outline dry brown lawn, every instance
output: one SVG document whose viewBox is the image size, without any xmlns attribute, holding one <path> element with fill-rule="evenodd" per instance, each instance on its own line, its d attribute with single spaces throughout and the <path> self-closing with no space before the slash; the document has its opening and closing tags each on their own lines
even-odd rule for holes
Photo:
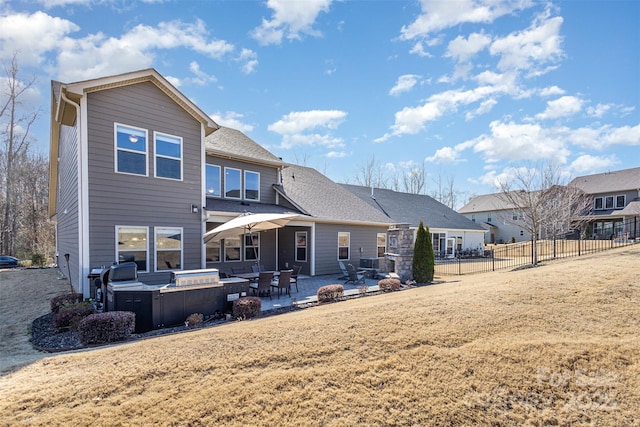
<svg viewBox="0 0 640 427">
<path fill-rule="evenodd" d="M 640 425 L 640 245 L 592 255 L 554 262 L 535 269 L 441 278 L 441 284 L 310 308 L 297 312 L 108 347 L 44 357 L 0 378 L 0 425 L 177 425 L 273 426 L 436 425 Z"/>
</svg>

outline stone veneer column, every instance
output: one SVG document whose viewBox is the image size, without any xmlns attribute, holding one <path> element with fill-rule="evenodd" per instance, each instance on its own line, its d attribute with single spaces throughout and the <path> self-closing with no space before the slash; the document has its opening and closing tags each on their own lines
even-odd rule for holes
<svg viewBox="0 0 640 427">
<path fill-rule="evenodd" d="M 413 263 L 414 243 L 414 230 L 410 228 L 410 224 L 399 224 L 389 228 L 387 233 L 388 251 L 385 257 L 386 267 L 388 272 L 393 272 L 397 274 L 402 282 L 404 282 L 413 278 L 412 267 Z"/>
</svg>

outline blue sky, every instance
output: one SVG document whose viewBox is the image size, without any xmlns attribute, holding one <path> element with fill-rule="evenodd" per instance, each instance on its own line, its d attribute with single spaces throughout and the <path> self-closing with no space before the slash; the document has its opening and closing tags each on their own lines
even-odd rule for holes
<svg viewBox="0 0 640 427">
<path fill-rule="evenodd" d="M 72 82 L 151 67 L 158 70 L 220 124 L 239 129 L 286 161 L 314 167 L 336 181 L 354 183 L 364 163 L 374 158 L 389 180 L 399 180 L 424 163 L 427 172 L 426 193 L 434 192 L 438 178 L 453 180 L 463 203 L 469 195 L 494 192 L 496 180 L 509 178 L 516 169 L 550 161 L 562 167 L 567 178 L 594 173 L 640 166 L 640 1 L 567 1 L 541 2 L 526 0 L 381 1 L 283 0 L 255 1 L 169 1 L 74 0 L 0 1 L 0 60 L 5 61 L 17 50 L 23 76 L 38 75 L 38 85 L 27 100 L 43 112 L 34 132 L 34 146 L 48 154 L 50 79 Z"/>
</svg>

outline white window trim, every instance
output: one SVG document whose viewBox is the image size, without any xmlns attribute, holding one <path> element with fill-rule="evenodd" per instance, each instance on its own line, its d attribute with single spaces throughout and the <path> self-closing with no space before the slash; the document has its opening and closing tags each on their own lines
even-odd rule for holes
<svg viewBox="0 0 640 427">
<path fill-rule="evenodd" d="M 121 225 L 115 225 L 115 253 L 116 255 L 115 259 L 117 263 L 120 254 L 119 245 L 119 240 L 118 238 L 120 229 L 129 229 L 133 228 L 144 229 L 146 230 L 146 244 L 145 248 L 146 254 L 146 269 L 143 271 L 138 271 L 138 273 L 145 273 L 149 272 L 149 227 L 145 226 Z"/>
<path fill-rule="evenodd" d="M 605 196 L 604 199 L 604 208 L 605 210 L 614 209 L 615 207 L 615 196 Z M 607 207 L 607 199 L 611 198 L 611 207 Z"/>
<path fill-rule="evenodd" d="M 182 137 L 165 133 L 155 131 L 153 132 L 154 136 L 154 178 L 173 180 L 171 181 L 183 181 L 183 166 L 184 162 L 183 157 L 183 148 L 184 146 Z M 157 153 L 157 140 L 158 136 L 165 136 L 169 138 L 174 138 L 180 140 L 180 158 L 165 155 L 161 155 Z M 158 175 L 157 160 L 159 158 L 169 159 L 172 160 L 176 160 L 180 162 L 180 177 L 179 179 L 168 177 Z"/>
<path fill-rule="evenodd" d="M 228 167 L 224 167 L 225 174 L 224 175 L 224 193 L 223 197 L 227 199 L 238 200 L 242 200 L 243 185 L 242 180 L 243 177 L 242 170 L 237 168 Z M 226 180 L 227 174 L 227 170 L 231 170 L 238 171 L 239 173 L 239 177 L 240 181 L 239 186 L 239 197 L 236 198 L 234 197 L 227 196 L 227 178 Z"/>
<path fill-rule="evenodd" d="M 246 261 L 260 261 L 261 252 L 260 249 L 260 240 L 261 240 L 259 232 L 250 232 L 252 233 L 247 233 L 242 236 L 241 249 L 242 254 L 242 258 Z M 247 235 L 255 234 L 258 239 L 258 245 L 247 245 L 246 242 Z M 246 257 L 248 247 L 249 248 L 256 248 L 257 257 L 255 259 L 251 259 Z"/>
<path fill-rule="evenodd" d="M 222 248 L 222 257 L 221 262 L 225 263 L 229 263 L 242 262 L 243 256 L 242 252 L 243 250 L 242 237 L 240 237 L 239 254 L 239 259 L 235 260 L 227 260 L 226 256 L 226 252 L 227 248 L 226 243 L 227 239 L 223 239 L 221 244 Z"/>
<path fill-rule="evenodd" d="M 222 247 L 221 241 L 217 241 L 218 245 L 218 261 L 211 260 L 213 261 L 206 260 L 206 263 L 219 263 L 223 262 Z M 209 245 L 214 242 L 207 242 L 205 246 L 205 260 L 206 258 L 206 252 L 213 248 Z"/>
<path fill-rule="evenodd" d="M 179 270 L 184 269 L 184 231 L 183 227 L 161 226 L 157 227 L 154 227 L 154 272 L 162 272 Z M 180 242 L 180 267 L 175 266 L 171 269 L 158 269 L 157 260 L 158 262 L 158 252 L 169 251 L 174 251 L 177 249 L 158 249 L 157 241 L 158 231 L 163 229 L 180 230 L 181 239 Z"/>
<path fill-rule="evenodd" d="M 387 251 L 387 233 L 377 233 L 376 238 L 376 256 L 378 255 L 378 251 L 381 246 L 378 243 L 378 239 L 380 235 L 384 236 L 385 246 L 384 244 L 384 249 L 383 253 L 386 253 Z"/>
<path fill-rule="evenodd" d="M 145 177 L 149 175 L 149 168 L 148 164 L 149 154 L 149 145 L 148 130 L 146 129 L 133 126 L 121 123 L 114 122 L 113 147 L 114 145 L 114 172 L 120 174 L 135 176 L 145 176 Z M 118 128 L 119 126 L 130 129 L 144 132 L 145 136 L 146 145 L 144 154 L 145 156 L 145 174 L 139 174 L 127 172 L 122 172 L 118 170 L 118 151 L 121 150 L 124 152 L 129 152 L 137 154 L 142 154 L 142 152 L 138 151 L 129 150 L 124 148 L 118 148 L 117 140 Z"/>
<path fill-rule="evenodd" d="M 294 243 L 295 249 L 295 257 L 294 255 L 295 262 L 307 262 L 308 256 L 308 233 L 305 231 L 296 231 L 295 234 L 295 239 Z M 298 235 L 304 235 L 305 237 L 305 246 L 304 244 L 305 252 L 305 258 L 303 259 L 299 259 L 298 256 L 298 248 L 304 247 L 302 246 L 298 246 Z"/>
<path fill-rule="evenodd" d="M 337 259 L 340 261 L 350 261 L 350 257 L 351 253 L 350 248 L 350 232 L 338 232 L 338 238 L 337 255 Z M 348 242 L 348 246 L 340 246 L 340 235 L 342 234 L 347 234 L 348 236 L 349 241 Z M 345 247 L 348 249 L 348 257 L 344 259 L 340 259 L 340 249 Z"/>
<path fill-rule="evenodd" d="M 252 171 L 248 170 L 244 170 L 243 177 L 243 192 L 242 197 L 243 195 L 244 200 L 255 201 L 260 201 L 261 197 L 261 193 L 260 189 L 261 183 L 261 176 L 259 172 Z M 247 175 L 248 173 L 257 175 L 258 179 L 258 190 L 257 199 L 251 199 L 247 198 L 247 187 L 246 189 Z"/>
<path fill-rule="evenodd" d="M 223 168 L 219 165 L 210 164 L 206 164 L 205 167 L 205 191 L 206 197 L 214 197 L 219 198 L 223 197 L 222 190 L 222 180 L 221 176 Z M 219 190 L 220 194 L 217 195 L 208 193 L 208 189 L 206 185 L 206 178 L 207 174 L 206 171 L 208 167 L 213 167 L 218 168 L 218 181 L 220 186 Z"/>
<path fill-rule="evenodd" d="M 617 195 L 615 196 L 614 197 L 614 207 L 615 209 L 624 208 L 626 205 L 626 195 Z M 618 206 L 617 202 L 619 197 L 623 197 L 623 202 L 622 206 Z"/>
</svg>

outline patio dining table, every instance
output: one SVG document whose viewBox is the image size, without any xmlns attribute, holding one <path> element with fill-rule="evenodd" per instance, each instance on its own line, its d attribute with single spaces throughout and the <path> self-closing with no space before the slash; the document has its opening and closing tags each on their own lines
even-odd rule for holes
<svg viewBox="0 0 640 427">
<path fill-rule="evenodd" d="M 261 272 L 252 272 L 248 273 L 240 273 L 232 274 L 233 277 L 236 277 L 246 279 L 254 282 L 258 280 L 260 273 Z M 274 277 L 278 277 L 280 275 L 280 271 L 264 271 L 266 272 L 273 273 Z"/>
</svg>

